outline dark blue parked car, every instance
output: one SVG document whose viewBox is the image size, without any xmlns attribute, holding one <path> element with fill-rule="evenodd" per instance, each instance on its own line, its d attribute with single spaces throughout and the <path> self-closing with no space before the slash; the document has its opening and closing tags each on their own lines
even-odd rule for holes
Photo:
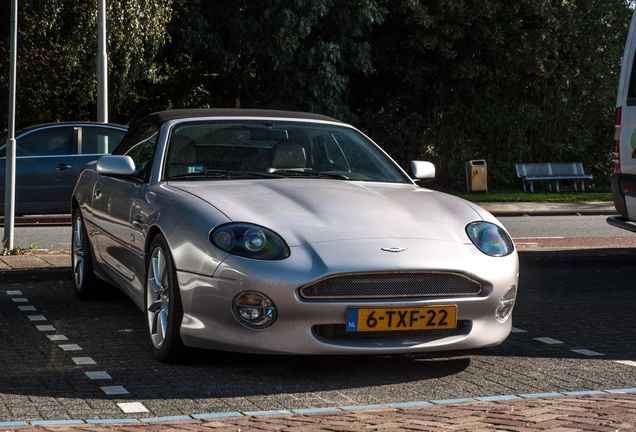
<svg viewBox="0 0 636 432">
<path fill-rule="evenodd" d="M 128 127 L 122 125 L 88 122 L 63 122 L 32 126 L 16 132 L 16 200 L 15 215 L 40 214 L 61 214 L 70 213 L 71 197 L 79 172 L 86 163 L 96 160 L 99 156 L 109 153 L 119 144 Z M 0 214 L 4 215 L 5 182 L 6 174 L 6 135 L 0 142 Z"/>
</svg>

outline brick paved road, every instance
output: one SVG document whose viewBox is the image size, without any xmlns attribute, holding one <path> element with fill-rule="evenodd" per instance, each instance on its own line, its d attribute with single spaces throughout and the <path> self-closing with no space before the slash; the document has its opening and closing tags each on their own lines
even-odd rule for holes
<svg viewBox="0 0 636 432">
<path fill-rule="evenodd" d="M 151 359 L 145 344 L 142 313 L 128 300 L 116 294 L 96 302 L 81 302 L 73 297 L 71 285 L 65 281 L 0 285 L 0 425 L 4 431 L 13 422 L 36 424 L 41 421 L 108 419 L 141 420 L 169 416 L 323 408 L 338 408 L 335 414 L 350 422 L 353 414 L 344 412 L 339 408 L 424 401 L 582 391 L 636 388 L 636 302 L 631 281 L 632 269 L 623 267 L 630 257 L 616 267 L 611 259 L 564 260 L 557 254 L 541 266 L 526 265 L 522 273 L 520 297 L 514 316 L 515 331 L 503 345 L 485 350 L 404 357 L 301 357 L 255 356 L 198 351 L 183 365 L 164 365 Z M 497 409 L 518 404 L 531 408 L 538 404 L 570 403 L 571 397 L 551 399 L 527 399 L 497 402 Z M 460 405 L 423 407 L 420 416 L 429 416 L 432 410 L 458 410 Z M 205 427 L 238 428 L 228 419 L 215 419 Z M 579 399 L 585 401 L 607 400 L 612 394 Z M 404 416 L 405 412 L 392 409 L 381 415 Z M 280 421 L 270 416 L 254 417 L 254 421 Z M 537 424 L 527 415 L 514 421 Z M 631 415 L 625 401 L 620 403 L 622 412 Z M 490 405 L 474 402 L 470 405 L 486 409 Z M 194 419 L 178 426 L 189 429 Z M 246 416 L 231 421 L 252 421 Z M 361 415 L 378 416 L 365 410 Z M 632 400 L 629 394 L 619 400 Z"/>
<path fill-rule="evenodd" d="M 592 431 L 607 432 L 636 430 L 636 394 L 606 394 L 574 397 L 557 397 L 521 399 L 487 402 L 476 402 L 401 408 L 391 408 L 345 412 L 336 410 L 325 412 L 304 414 L 214 417 L 202 419 L 124 423 L 113 423 L 39 424 L 35 427 L 29 426 L 7 425 L 2 430 L 44 430 L 61 432 L 74 430 L 93 431 L 179 431 L 304 431 L 317 430 L 340 431 L 382 430 L 401 431 L 439 431 L 446 430 L 480 432 L 495 431 L 531 432 L 546 430 L 558 432 Z"/>
</svg>

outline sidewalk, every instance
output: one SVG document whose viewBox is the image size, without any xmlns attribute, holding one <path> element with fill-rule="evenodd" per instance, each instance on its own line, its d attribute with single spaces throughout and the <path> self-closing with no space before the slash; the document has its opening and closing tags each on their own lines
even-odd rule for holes
<svg viewBox="0 0 636 432">
<path fill-rule="evenodd" d="M 586 215 L 604 215 L 608 216 L 617 214 L 615 207 L 613 202 L 605 201 L 598 202 L 516 202 L 512 203 L 498 202 L 493 202 L 475 203 L 490 212 L 497 217 L 520 216 L 551 216 Z"/>
<path fill-rule="evenodd" d="M 636 389 L 628 389 L 620 393 L 588 392 L 572 392 L 587 394 L 510 396 L 489 398 L 413 403 L 394 407 L 382 406 L 332 408 L 286 411 L 254 412 L 245 414 L 235 413 L 208 414 L 162 418 L 133 419 L 44 421 L 0 423 L 3 431 L 102 431 L 307 431 L 316 430 L 339 431 L 457 431 L 488 432 L 493 431 L 530 432 L 547 430 L 558 432 L 595 431 L 599 432 L 636 431 Z"/>
</svg>

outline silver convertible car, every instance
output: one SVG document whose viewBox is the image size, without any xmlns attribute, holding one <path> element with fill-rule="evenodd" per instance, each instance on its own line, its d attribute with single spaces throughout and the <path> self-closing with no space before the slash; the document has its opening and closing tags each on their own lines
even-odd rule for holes
<svg viewBox="0 0 636 432">
<path fill-rule="evenodd" d="M 144 313 L 151 350 L 159 361 L 178 361 L 190 347 L 237 352 L 275 354 L 401 354 L 483 347 L 500 344 L 509 335 L 518 282 L 518 258 L 511 237 L 492 215 L 470 202 L 418 186 L 419 181 L 433 178 L 436 170 L 430 162 L 412 161 L 412 179 L 379 147 L 352 126 L 321 115 L 279 111 L 213 110 L 177 110 L 154 113 L 131 125 L 121 144 L 112 153 L 84 166 L 73 194 L 73 278 L 76 295 L 83 300 L 96 295 L 103 280 L 122 289 Z"/>
</svg>

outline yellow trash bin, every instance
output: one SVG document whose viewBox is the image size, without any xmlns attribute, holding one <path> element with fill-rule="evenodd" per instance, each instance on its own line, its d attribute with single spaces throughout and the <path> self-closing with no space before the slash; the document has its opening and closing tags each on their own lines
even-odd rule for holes
<svg viewBox="0 0 636 432">
<path fill-rule="evenodd" d="M 467 182 L 468 188 L 468 192 L 483 191 L 487 191 L 487 166 L 485 160 L 474 160 L 467 162 L 466 167 Z"/>
</svg>

